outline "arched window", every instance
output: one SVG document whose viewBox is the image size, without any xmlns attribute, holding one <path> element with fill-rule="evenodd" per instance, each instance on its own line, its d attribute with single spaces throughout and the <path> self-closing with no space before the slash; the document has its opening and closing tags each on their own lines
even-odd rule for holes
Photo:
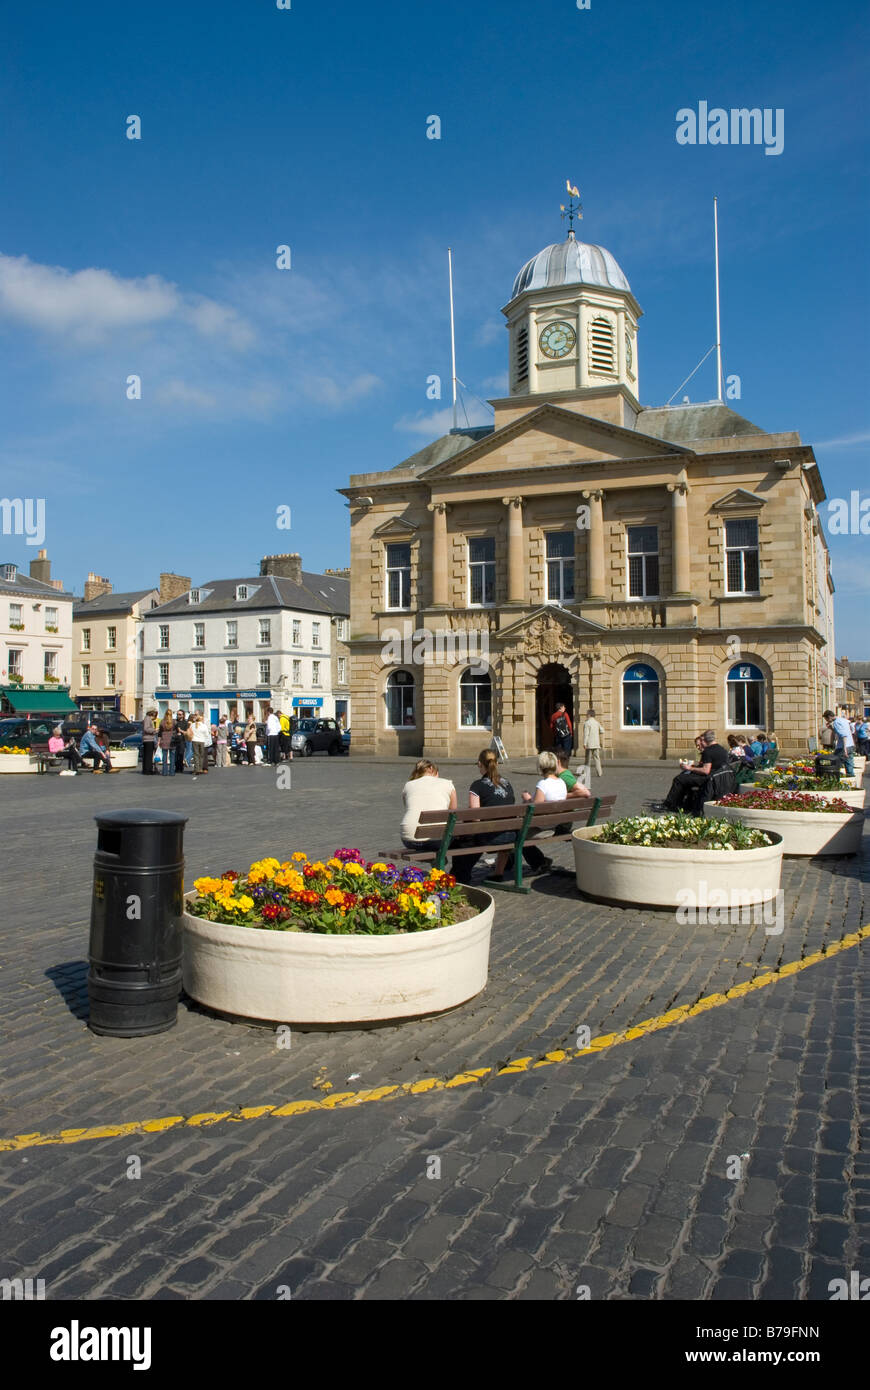
<svg viewBox="0 0 870 1390">
<path fill-rule="evenodd" d="M 387 682 L 386 697 L 388 728 L 414 727 L 416 722 L 415 705 L 415 684 L 413 674 L 405 669 L 391 672 Z"/>
<path fill-rule="evenodd" d="M 462 673 L 459 684 L 459 722 L 461 727 L 492 728 L 492 687 L 491 678 L 488 673 L 476 673 L 473 667 Z"/>
<path fill-rule="evenodd" d="M 659 730 L 660 723 L 659 678 L 653 668 L 644 664 L 636 664 L 629 667 L 623 675 L 622 686 L 623 728 L 643 728 Z"/>
<path fill-rule="evenodd" d="M 729 670 L 727 678 L 727 717 L 728 727 L 750 728 L 764 728 L 765 687 L 763 674 L 757 666 L 746 663 L 737 663 Z"/>
<path fill-rule="evenodd" d="M 591 373 L 613 374 L 615 370 L 615 347 L 613 323 L 606 317 L 597 317 L 592 320 L 589 330 L 589 364 Z"/>
</svg>

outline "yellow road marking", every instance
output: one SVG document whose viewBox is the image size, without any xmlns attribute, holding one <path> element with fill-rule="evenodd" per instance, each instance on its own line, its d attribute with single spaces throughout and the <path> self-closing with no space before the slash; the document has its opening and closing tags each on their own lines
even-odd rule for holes
<svg viewBox="0 0 870 1390">
<path fill-rule="evenodd" d="M 235 1111 L 203 1112 L 188 1116 L 177 1115 L 147 1120 L 63 1130 L 53 1134 L 31 1133 L 0 1140 L 0 1152 L 11 1152 L 36 1147 L 70 1144 L 93 1140 L 167 1131 L 179 1127 L 204 1127 L 223 1122 L 237 1122 L 265 1117 L 290 1118 L 315 1111 L 327 1111 L 435 1091 L 447 1091 L 475 1083 L 488 1076 L 505 1076 L 565 1063 L 639 1039 L 651 1033 L 682 1024 L 690 1019 L 793 975 L 857 945 L 870 937 L 870 924 L 826 948 L 736 986 L 726 992 L 706 996 L 693 1005 L 679 1007 L 622 1031 L 596 1037 L 583 1049 L 554 1050 L 539 1058 L 529 1057 L 514 1059 L 497 1070 L 487 1067 L 466 1071 L 446 1079 L 430 1078 L 358 1091 L 328 1094 L 319 1100 L 307 1099 L 280 1105 L 261 1105 L 241 1108 Z"/>
</svg>

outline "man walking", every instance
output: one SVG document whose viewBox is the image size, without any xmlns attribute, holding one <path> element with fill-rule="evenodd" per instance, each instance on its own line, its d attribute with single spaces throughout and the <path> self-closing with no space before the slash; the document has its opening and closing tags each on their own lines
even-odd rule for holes
<svg viewBox="0 0 870 1390">
<path fill-rule="evenodd" d="M 598 777 L 603 776 L 602 772 L 600 752 L 602 746 L 604 730 L 596 718 L 594 709 L 589 709 L 584 723 L 582 736 L 585 755 L 585 764 L 589 768 L 594 764 Z"/>
<path fill-rule="evenodd" d="M 550 728 L 554 746 L 556 752 L 563 751 L 570 754 L 573 746 L 573 725 L 564 703 L 558 703 L 555 710 L 550 719 Z"/>
<path fill-rule="evenodd" d="M 832 710 L 826 710 L 823 715 L 829 727 L 833 730 L 835 737 L 835 750 L 844 760 L 848 777 L 854 776 L 854 760 L 855 746 L 851 726 L 848 719 L 844 715 L 836 716 Z"/>
<path fill-rule="evenodd" d="M 270 708 L 266 723 L 267 762 L 273 765 L 278 765 L 280 761 L 280 744 L 281 726 L 280 721 L 275 711 Z"/>
</svg>

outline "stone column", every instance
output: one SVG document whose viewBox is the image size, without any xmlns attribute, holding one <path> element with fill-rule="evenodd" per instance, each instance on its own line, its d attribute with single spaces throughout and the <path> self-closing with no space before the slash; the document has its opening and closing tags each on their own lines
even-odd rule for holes
<svg viewBox="0 0 870 1390">
<path fill-rule="evenodd" d="M 526 600 L 525 571 L 523 560 L 523 530 L 522 497 L 509 497 L 501 499 L 508 509 L 508 603 L 523 604 Z"/>
<path fill-rule="evenodd" d="M 446 503 L 428 503 L 428 510 L 433 513 L 433 555 L 432 602 L 434 607 L 446 607 L 448 603 L 448 579 Z"/>
<path fill-rule="evenodd" d="M 679 597 L 689 596 L 691 592 L 690 569 L 690 548 L 688 510 L 687 502 L 688 484 L 684 477 L 675 482 L 667 485 L 672 497 L 672 549 L 673 559 L 672 596 Z"/>
<path fill-rule="evenodd" d="M 583 492 L 583 497 L 588 501 L 590 509 L 590 523 L 588 537 L 588 575 L 587 600 L 601 601 L 606 599 L 603 515 L 603 506 L 604 490 L 598 489 Z"/>
</svg>

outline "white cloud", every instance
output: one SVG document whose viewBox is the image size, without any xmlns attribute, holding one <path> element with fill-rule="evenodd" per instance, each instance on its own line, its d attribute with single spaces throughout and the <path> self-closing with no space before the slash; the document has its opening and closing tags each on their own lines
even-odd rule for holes
<svg viewBox="0 0 870 1390">
<path fill-rule="evenodd" d="M 428 439 L 434 440 L 449 432 L 453 423 L 453 417 L 452 407 L 447 407 L 428 415 L 419 411 L 413 416 L 402 416 L 394 425 L 395 430 L 424 436 Z"/>
<path fill-rule="evenodd" d="M 496 396 L 503 396 L 508 393 L 509 385 L 508 373 L 505 371 L 495 376 L 489 377 L 483 380 L 481 384 L 481 389 Z"/>
<path fill-rule="evenodd" d="M 479 326 L 474 335 L 474 341 L 477 346 L 487 347 L 504 340 L 506 329 L 506 324 L 504 320 L 489 319 Z"/>
<path fill-rule="evenodd" d="M 375 374 L 365 373 L 347 381 L 336 381 L 333 377 L 309 375 L 303 378 L 300 385 L 301 392 L 307 398 L 318 404 L 337 409 L 350 405 L 364 398 L 381 385 L 381 380 Z"/>
<path fill-rule="evenodd" d="M 188 406 L 196 408 L 214 409 L 217 404 L 217 398 L 211 393 L 177 379 L 173 379 L 158 386 L 155 392 L 155 399 L 162 404 Z"/>
<path fill-rule="evenodd" d="M 180 294 L 176 286 L 154 274 L 139 278 L 124 278 L 108 270 L 91 268 L 73 272 L 62 267 L 37 264 L 26 257 L 0 256 L 0 316 L 52 333 L 70 335 L 83 342 L 100 342 L 113 331 L 147 326 L 166 321 L 187 322 L 205 337 L 221 337 L 238 348 L 251 341 L 251 331 L 233 311 L 203 296 Z"/>
<path fill-rule="evenodd" d="M 823 441 L 814 446 L 815 449 L 842 447 L 850 447 L 865 444 L 870 442 L 870 432 L 864 432 L 829 440 Z"/>
</svg>

